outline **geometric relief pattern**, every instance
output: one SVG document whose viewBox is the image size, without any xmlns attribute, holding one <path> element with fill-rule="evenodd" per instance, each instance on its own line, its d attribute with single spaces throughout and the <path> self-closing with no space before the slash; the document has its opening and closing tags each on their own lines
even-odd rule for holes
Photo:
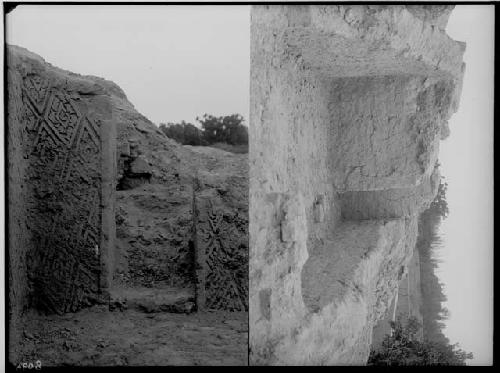
<svg viewBox="0 0 500 373">
<path fill-rule="evenodd" d="M 36 245 L 30 253 L 29 261 L 35 265 L 30 277 L 34 288 L 35 303 L 41 308 L 49 312 L 61 313 L 76 310 L 96 302 L 99 291 L 100 261 L 98 256 L 101 232 L 101 159 L 100 122 L 81 114 L 76 105 L 68 95 L 50 86 L 49 81 L 39 76 L 31 74 L 23 79 L 22 101 L 23 105 L 22 120 L 28 141 L 24 144 L 26 154 L 29 154 L 29 180 L 33 193 L 34 208 L 30 209 L 30 226 L 36 239 Z"/>
<path fill-rule="evenodd" d="M 40 116 L 29 99 L 23 95 L 23 106 L 25 109 L 23 112 L 23 116 L 22 121 L 26 124 L 26 128 L 28 132 L 32 133 L 37 131 L 40 120 Z"/>
<path fill-rule="evenodd" d="M 38 75 L 27 75 L 23 80 L 23 87 L 27 97 L 38 111 L 38 113 L 42 114 L 45 107 L 46 102 L 49 96 L 49 92 L 50 88 L 48 80 L 43 78 Z"/>
<path fill-rule="evenodd" d="M 44 116 L 46 121 L 63 144 L 67 146 L 70 146 L 72 142 L 72 138 L 76 133 L 77 127 L 80 117 L 80 115 L 78 111 L 72 103 L 70 99 L 60 92 L 56 92 L 50 96 L 50 98 L 48 106 Z"/>
<path fill-rule="evenodd" d="M 197 199 L 198 220 L 196 229 L 198 250 L 203 250 L 203 254 L 196 257 L 203 258 L 204 263 L 197 263 L 204 268 L 203 273 L 204 278 L 199 280 L 203 289 L 204 298 L 203 303 L 206 308 L 233 311 L 248 311 L 248 247 L 247 240 L 248 234 L 247 230 L 248 222 L 237 213 L 225 212 L 215 207 L 210 199 Z"/>
</svg>

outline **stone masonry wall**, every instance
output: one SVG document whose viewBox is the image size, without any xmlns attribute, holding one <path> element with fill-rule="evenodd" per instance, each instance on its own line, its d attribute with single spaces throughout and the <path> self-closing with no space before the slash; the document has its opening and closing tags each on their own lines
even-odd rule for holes
<svg viewBox="0 0 500 373">
<path fill-rule="evenodd" d="M 448 135 L 447 121 L 458 106 L 464 65 L 462 60 L 465 44 L 451 40 L 443 31 L 450 7 L 374 6 L 269 6 L 252 6 L 251 22 L 250 199 L 250 364 L 365 364 L 369 354 L 373 327 L 385 314 L 397 291 L 400 269 L 408 265 L 412 257 L 417 233 L 418 215 L 435 196 L 439 182 L 437 163 L 440 140 Z"/>
</svg>

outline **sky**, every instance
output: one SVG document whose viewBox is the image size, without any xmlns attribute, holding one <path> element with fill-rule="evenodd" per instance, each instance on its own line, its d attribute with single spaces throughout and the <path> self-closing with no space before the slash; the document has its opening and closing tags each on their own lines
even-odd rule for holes
<svg viewBox="0 0 500 373">
<path fill-rule="evenodd" d="M 449 215 L 442 223 L 440 231 L 444 244 L 439 253 L 442 263 L 439 267 L 438 276 L 442 282 L 447 300 L 445 304 L 452 314 L 446 323 L 445 334 L 452 344 L 458 342 L 463 349 L 474 353 L 474 360 L 468 364 L 484 365 L 492 363 L 493 301 L 493 118 L 494 6 L 476 5 L 462 5 L 455 8 L 450 17 L 446 32 L 451 38 L 467 43 L 464 59 L 466 65 L 460 106 L 449 122 L 451 134 L 440 146 L 441 173 L 448 185 L 446 198 L 449 206 Z"/>
<path fill-rule="evenodd" d="M 41 56 L 48 62 L 56 66 L 79 74 L 99 76 L 117 83 L 125 92 L 138 111 L 157 124 L 164 122 L 194 122 L 196 117 L 206 113 L 215 115 L 242 114 L 248 124 L 250 63 L 250 6 L 244 6 L 115 6 L 65 6 L 21 5 L 7 16 L 7 43 L 22 46 Z"/>
</svg>

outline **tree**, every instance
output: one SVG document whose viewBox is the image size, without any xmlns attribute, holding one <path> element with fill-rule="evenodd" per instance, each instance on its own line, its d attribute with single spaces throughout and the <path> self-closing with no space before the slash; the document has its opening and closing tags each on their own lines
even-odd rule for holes
<svg viewBox="0 0 500 373">
<path fill-rule="evenodd" d="M 184 145 L 192 145 L 197 146 L 202 145 L 206 145 L 204 138 L 203 132 L 193 124 L 182 121 L 179 123 L 170 123 L 166 124 L 162 123 L 160 125 L 160 130 L 166 135 L 170 138 Z"/>
<path fill-rule="evenodd" d="M 448 311 L 444 308 L 443 304 L 446 300 L 443 287 L 436 273 L 439 263 L 436 252 L 441 245 L 441 239 L 439 235 L 439 228 L 441 221 L 447 217 L 448 213 L 448 205 L 446 200 L 447 184 L 442 177 L 437 194 L 427 210 L 420 214 L 418 226 L 418 234 L 416 246 L 420 259 L 420 270 L 422 301 L 421 310 L 424 321 L 424 336 L 427 340 L 436 342 L 449 343 L 449 341 L 443 333 L 444 325 L 442 321 L 448 317 Z"/>
<path fill-rule="evenodd" d="M 435 198 L 432 202 L 429 208 L 436 211 L 443 219 L 447 217 L 449 212 L 448 207 L 448 205 L 446 199 L 446 194 L 448 186 L 448 184 L 442 180 L 441 181 L 439 185 L 437 194 Z"/>
<path fill-rule="evenodd" d="M 235 152 L 248 152 L 248 128 L 243 124 L 244 118 L 238 114 L 217 117 L 209 114 L 204 114 L 202 118 L 196 118 L 200 125 L 199 127 L 184 121 L 180 123 L 160 123 L 160 130 L 170 138 L 184 145 L 204 146 L 206 145 L 213 146 Z"/>
<path fill-rule="evenodd" d="M 376 351 L 372 351 L 368 361 L 368 365 L 397 366 L 404 366 L 415 365 L 419 366 L 438 365 L 451 365 L 455 366 L 460 365 L 466 365 L 466 360 L 473 358 L 473 354 L 460 349 L 458 344 L 451 345 L 445 342 L 425 341 L 419 341 L 415 336 L 421 325 L 416 318 L 408 318 L 406 326 L 402 324 L 400 319 L 394 322 L 390 321 L 392 334 L 386 335 L 380 349 Z"/>
<path fill-rule="evenodd" d="M 223 143 L 234 145 L 248 144 L 248 131 L 247 126 L 243 125 L 244 119 L 240 114 L 234 114 L 225 116 L 217 117 L 205 113 L 202 118 L 197 117 L 196 119 L 200 124 L 204 133 L 204 138 L 208 144 Z"/>
</svg>

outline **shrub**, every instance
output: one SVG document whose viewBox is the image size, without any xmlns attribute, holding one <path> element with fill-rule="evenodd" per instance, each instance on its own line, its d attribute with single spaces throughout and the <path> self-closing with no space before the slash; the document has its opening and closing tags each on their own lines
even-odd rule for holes
<svg viewBox="0 0 500 373">
<path fill-rule="evenodd" d="M 198 128 L 192 124 L 183 121 L 180 123 L 170 123 L 166 124 L 162 123 L 160 125 L 160 130 L 164 133 L 169 137 L 182 144 L 187 145 L 206 145 L 204 138 L 203 132 Z"/>
<path fill-rule="evenodd" d="M 167 136 L 184 145 L 193 145 L 197 146 L 201 145 L 226 144 L 234 146 L 244 145 L 248 146 L 248 128 L 243 124 L 244 118 L 238 114 L 234 114 L 226 116 L 217 117 L 206 114 L 201 118 L 196 118 L 202 128 L 186 122 L 176 123 L 160 124 L 160 128 Z M 237 147 L 239 153 L 245 147 Z"/>
<path fill-rule="evenodd" d="M 449 343 L 439 342 L 419 341 L 414 336 L 421 326 L 416 318 L 409 318 L 406 325 L 402 324 L 400 320 L 391 323 L 392 334 L 386 335 L 380 349 L 376 351 L 372 351 L 368 361 L 368 365 L 391 366 L 409 366 L 414 365 L 418 366 L 441 365 L 461 366 L 466 365 L 466 360 L 473 358 L 473 354 L 466 352 L 459 348 L 458 344 L 450 345 Z"/>
</svg>

